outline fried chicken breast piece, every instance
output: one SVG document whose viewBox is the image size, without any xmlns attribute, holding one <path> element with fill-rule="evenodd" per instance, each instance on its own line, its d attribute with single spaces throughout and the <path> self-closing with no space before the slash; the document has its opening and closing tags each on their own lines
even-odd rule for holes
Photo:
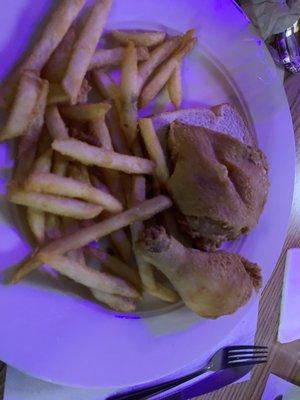
<svg viewBox="0 0 300 400">
<path fill-rule="evenodd" d="M 249 231 L 256 225 L 265 205 L 269 188 L 268 169 L 267 161 L 263 153 L 257 148 L 246 145 L 234 137 L 205 128 L 188 125 L 176 121 L 171 124 L 168 140 L 168 147 L 174 167 L 173 172 L 168 182 L 168 189 L 179 211 L 179 221 L 186 232 L 193 238 L 198 240 L 199 247 L 207 250 L 216 249 L 225 240 L 232 240 Z"/>
<path fill-rule="evenodd" d="M 261 275 L 259 266 L 238 255 L 222 251 L 211 253 L 204 252 L 200 250 L 185 247 L 175 239 L 167 235 L 165 229 L 160 226 L 154 226 L 145 230 L 137 245 L 145 260 L 155 266 L 168 278 L 180 295 L 185 304 L 192 310 L 203 317 L 215 319 L 221 316 L 233 313 L 250 299 L 253 289 L 258 290 L 261 286 Z"/>
</svg>

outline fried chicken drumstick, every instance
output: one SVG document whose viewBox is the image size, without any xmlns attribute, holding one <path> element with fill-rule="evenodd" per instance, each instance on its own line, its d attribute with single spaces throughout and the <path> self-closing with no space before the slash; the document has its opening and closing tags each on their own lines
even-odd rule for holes
<svg viewBox="0 0 300 400">
<path fill-rule="evenodd" d="M 154 226 L 145 230 L 137 245 L 146 261 L 158 268 L 171 282 L 189 308 L 201 316 L 207 318 L 217 318 L 224 315 L 233 313 L 250 299 L 253 289 L 258 290 L 261 286 L 261 277 L 260 268 L 239 255 L 221 251 L 214 253 L 208 253 L 195 249 L 185 247 L 175 239 L 167 235 L 165 229 L 160 226 Z"/>
</svg>

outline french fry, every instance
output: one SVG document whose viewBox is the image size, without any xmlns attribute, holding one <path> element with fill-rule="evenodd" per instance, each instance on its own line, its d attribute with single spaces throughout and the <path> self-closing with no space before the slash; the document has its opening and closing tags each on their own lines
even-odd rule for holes
<svg viewBox="0 0 300 400">
<path fill-rule="evenodd" d="M 69 102 L 69 98 L 67 94 L 65 92 L 60 84 L 54 83 L 50 83 L 49 88 L 49 92 L 47 101 L 47 105 L 52 106 L 50 105 L 64 104 L 68 104 Z"/>
<path fill-rule="evenodd" d="M 69 234 L 73 233 L 79 229 L 79 225 L 78 221 L 70 218 L 63 218 L 62 221 L 62 226 L 63 224 L 65 234 Z M 76 261 L 84 265 L 86 262 L 84 253 L 83 249 L 79 248 L 81 249 L 72 250 L 67 253 L 67 257 L 74 261 Z"/>
<path fill-rule="evenodd" d="M 47 238 L 52 240 L 59 239 L 63 234 L 61 219 L 58 215 L 52 214 L 46 214 L 45 223 L 45 233 Z"/>
<path fill-rule="evenodd" d="M 129 312 L 133 311 L 137 308 L 136 307 L 134 299 L 122 296 L 114 295 L 102 292 L 102 291 L 91 289 L 91 291 L 94 297 L 99 301 L 107 305 L 111 308 L 117 311 L 122 312 Z"/>
<path fill-rule="evenodd" d="M 78 180 L 87 184 L 91 185 L 91 182 L 88 169 L 87 167 L 81 164 L 77 163 L 71 163 L 69 164 L 68 173 L 69 177 Z"/>
<path fill-rule="evenodd" d="M 15 170 L 14 175 L 14 180 L 20 184 L 28 175 L 33 165 L 36 155 L 37 151 L 38 143 L 44 122 L 44 113 L 46 105 L 47 96 L 48 92 L 48 82 L 44 80 L 42 83 L 41 89 L 29 125 L 25 133 L 22 137 L 18 147 L 17 161 Z"/>
<path fill-rule="evenodd" d="M 8 198 L 12 203 L 34 208 L 35 209 L 54 214 L 79 219 L 90 219 L 100 214 L 103 209 L 102 207 L 94 204 L 90 204 L 79 200 L 65 198 L 48 194 L 29 192 L 19 189 L 14 189 L 9 191 Z"/>
<path fill-rule="evenodd" d="M 68 130 L 58 110 L 57 106 L 49 106 L 46 110 L 45 117 L 45 121 L 50 135 L 53 140 L 58 139 L 68 139 L 69 137 Z"/>
<path fill-rule="evenodd" d="M 166 34 L 165 32 L 155 31 L 143 31 L 121 30 L 116 30 L 111 32 L 112 37 L 119 42 L 126 45 L 130 42 L 134 42 L 135 46 L 140 46 L 151 47 L 156 46 L 160 44 L 165 40 Z"/>
<path fill-rule="evenodd" d="M 144 141 L 146 148 L 151 160 L 156 164 L 155 172 L 160 182 L 166 183 L 169 178 L 169 173 L 166 159 L 162 148 L 159 141 L 152 122 L 151 118 L 144 118 L 139 120 L 139 124 L 141 132 L 141 135 Z"/>
<path fill-rule="evenodd" d="M 31 208 L 27 208 L 27 218 L 29 226 L 34 236 L 38 243 L 43 243 L 45 239 L 45 212 Z M 41 172 L 46 173 L 50 171 L 52 162 L 52 149 L 49 149 L 41 155 L 35 162 L 33 168 L 35 172 Z"/>
<path fill-rule="evenodd" d="M 177 36 L 169 39 L 156 48 L 151 52 L 148 60 L 140 64 L 138 69 L 139 77 L 138 83 L 139 91 L 140 92 L 146 82 L 150 77 L 157 67 L 169 57 L 175 50 L 175 49 L 179 47 L 181 41 L 181 37 Z"/>
<path fill-rule="evenodd" d="M 175 69 L 172 74 L 167 84 L 168 93 L 171 101 L 176 108 L 177 109 L 179 109 L 181 105 L 182 101 L 182 94 L 183 96 L 182 88 L 181 67 L 180 63 Z"/>
<path fill-rule="evenodd" d="M 138 289 L 141 289 L 141 281 L 139 276 L 137 272 L 126 264 L 118 259 L 118 258 L 107 253 L 95 247 L 90 246 L 85 248 L 87 254 L 91 255 L 100 261 L 101 265 L 110 272 L 115 275 L 119 276 L 133 285 Z"/>
<path fill-rule="evenodd" d="M 34 172 L 41 173 L 47 173 L 51 170 L 52 160 L 53 150 L 50 148 L 49 148 L 37 158 L 34 164 L 34 169 L 33 167 Z"/>
<path fill-rule="evenodd" d="M 119 97 L 119 90 L 116 84 L 112 78 L 107 72 L 100 69 L 96 69 L 98 70 L 93 70 L 92 74 L 94 83 L 96 87 L 96 88 L 105 99 L 117 101 Z"/>
<path fill-rule="evenodd" d="M 104 119 L 101 119 L 90 122 L 90 129 L 92 133 L 97 139 L 102 147 L 113 152 L 113 146 L 110 134 Z M 105 184 L 109 187 L 111 193 L 118 199 L 123 203 L 124 201 L 124 196 L 123 189 L 120 177 L 120 175 L 117 171 L 106 169 L 102 171 Z"/>
<path fill-rule="evenodd" d="M 140 277 L 145 288 L 145 289 L 155 297 L 157 297 L 164 301 L 173 302 L 178 300 L 178 295 L 172 290 L 164 286 L 156 281 L 152 265 L 145 261 L 142 256 L 136 248 L 135 244 L 140 237 L 144 229 L 144 225 L 142 221 L 136 221 L 129 226 L 131 230 L 133 246 L 135 254 L 136 261 L 139 269 Z M 136 206 L 145 200 L 146 192 L 146 184 L 144 176 L 137 176 L 133 178 L 133 184 L 131 198 L 131 206 Z"/>
<path fill-rule="evenodd" d="M 178 50 L 170 57 L 170 59 L 161 66 L 159 68 L 155 75 L 149 83 L 144 87 L 140 96 L 139 104 L 142 107 L 146 106 L 149 102 L 155 98 L 155 97 L 166 84 L 170 78 L 175 69 L 179 67 L 181 63 L 183 58 L 195 45 L 197 41 L 197 38 L 186 39 L 187 34 L 182 40 L 182 44 Z"/>
<path fill-rule="evenodd" d="M 120 106 L 119 110 L 121 127 L 125 134 L 128 145 L 131 147 L 135 140 L 137 135 L 137 125 L 138 113 L 137 109 L 138 89 L 138 78 L 137 55 L 136 49 L 133 43 L 129 42 L 125 50 L 122 66 L 121 84 L 120 91 Z"/>
<path fill-rule="evenodd" d="M 132 253 L 131 249 L 131 245 L 124 230 L 119 230 L 111 233 L 110 237 L 113 245 L 115 249 L 119 254 L 125 262 L 130 263 Z M 109 179 L 107 182 L 110 189 L 111 193 L 123 203 L 124 202 L 122 189 L 121 184 L 120 177 L 117 171 L 109 170 L 103 170 L 104 173 L 105 171 L 104 178 Z M 91 180 L 93 185 L 98 188 L 102 189 L 99 181 L 95 175 L 91 175 Z M 116 176 L 110 175 L 109 176 L 105 173 L 110 172 L 116 174 Z M 106 217 L 112 216 L 108 213 L 104 213 Z"/>
<path fill-rule="evenodd" d="M 69 133 L 67 128 L 60 114 L 56 105 L 48 106 L 46 110 L 45 117 L 45 122 L 50 136 L 52 140 L 59 139 L 69 139 Z M 58 175 L 65 176 L 68 165 L 68 160 L 59 153 L 54 153 L 53 173 Z"/>
<path fill-rule="evenodd" d="M 112 107 L 107 103 L 96 103 L 94 104 L 80 104 L 68 106 L 59 106 L 59 110 L 62 116 L 69 119 L 79 121 L 88 121 L 101 118 L 105 116 L 106 112 Z"/>
<path fill-rule="evenodd" d="M 75 27 L 71 26 L 65 35 L 60 43 L 51 56 L 44 67 L 41 74 L 43 78 L 48 80 L 51 84 L 52 83 L 60 84 L 64 76 L 68 63 L 70 57 L 72 52 L 73 46 L 76 40 L 77 35 Z"/>
<path fill-rule="evenodd" d="M 81 86 L 77 99 L 77 103 L 82 104 L 86 104 L 88 101 L 89 92 L 90 92 L 92 88 L 89 84 L 88 80 L 85 77 L 84 79 Z"/>
<path fill-rule="evenodd" d="M 35 210 L 31 208 L 28 208 L 26 214 L 27 212 L 27 221 L 31 231 L 34 237 L 38 244 L 42 244 L 44 242 L 45 238 L 45 214 L 43 211 Z"/>
<path fill-rule="evenodd" d="M 83 228 L 72 234 L 51 242 L 42 248 L 41 251 L 50 253 L 63 254 L 71 250 L 77 249 L 85 246 L 92 242 L 128 226 L 134 222 L 146 220 L 163 211 L 171 207 L 172 203 L 168 197 L 164 196 L 157 196 L 157 197 L 147 200 L 137 206 L 127 210 L 122 213 L 88 227 Z M 18 282 L 41 265 L 41 263 L 37 260 L 35 252 L 32 257 L 24 261 L 11 279 L 11 283 L 16 283 Z"/>
<path fill-rule="evenodd" d="M 101 145 L 102 146 L 106 149 L 111 150 L 113 150 L 113 147 L 111 137 L 105 121 L 105 119 L 100 117 L 101 118 L 91 121 L 90 125 L 90 129 L 92 133 L 97 139 Z"/>
<path fill-rule="evenodd" d="M 89 66 L 89 70 L 100 68 L 110 65 L 111 66 L 116 66 L 121 65 L 123 59 L 124 53 L 124 47 L 119 47 L 111 49 L 97 49 L 92 58 L 91 62 Z M 149 50 L 145 47 L 137 47 L 137 55 L 138 61 L 143 61 L 148 60 L 149 56 Z"/>
<path fill-rule="evenodd" d="M 45 81 L 41 80 L 35 73 L 29 71 L 25 71 L 21 76 L 13 103 L 10 110 L 6 121 L 0 133 L 0 141 L 13 138 L 24 135 L 27 131 L 34 115 L 38 99 L 45 84 Z"/>
<path fill-rule="evenodd" d="M 51 55 L 63 39 L 68 30 L 82 8 L 84 6 L 85 0 L 62 0 L 57 8 L 53 13 L 40 38 L 34 47 L 29 56 L 22 66 L 22 70 L 27 69 L 41 71 L 41 70 L 49 59 Z"/>
<path fill-rule="evenodd" d="M 48 106 L 55 105 L 68 105 L 69 103 L 69 97 L 67 93 L 66 93 L 61 85 L 61 84 L 54 83 L 50 83 L 49 93 L 47 101 Z M 88 95 L 91 89 L 91 87 L 90 87 L 87 79 L 84 79 L 80 88 L 80 90 L 77 97 L 76 103 L 83 104 L 87 103 L 88 97 Z"/>
<path fill-rule="evenodd" d="M 77 250 L 73 250 L 69 252 L 68 251 L 67 257 L 71 260 L 80 264 L 85 264 L 85 259 L 84 254 L 82 250 L 83 249 L 75 249 Z"/>
<path fill-rule="evenodd" d="M 28 191 L 44 193 L 85 200 L 88 202 L 97 204 L 112 212 L 118 212 L 122 211 L 122 206 L 120 202 L 112 196 L 98 189 L 87 183 L 72 178 L 64 177 L 48 173 L 33 173 L 28 179 L 25 184 L 25 189 Z"/>
<path fill-rule="evenodd" d="M 170 207 L 172 204 L 171 200 L 165 196 L 157 196 L 121 213 L 103 221 L 86 228 L 80 230 L 71 235 L 67 236 L 63 239 L 59 241 L 55 241 L 44 247 L 44 250 L 48 252 L 54 252 L 58 254 L 62 254 L 70 250 L 86 246 L 88 244 L 94 240 L 98 240 L 103 237 L 108 235 L 113 232 L 123 228 L 138 220 L 145 220 Z"/>
<path fill-rule="evenodd" d="M 88 267 L 63 256 L 51 253 L 39 252 L 37 257 L 40 262 L 51 265 L 53 268 L 69 278 L 90 288 L 96 289 L 104 292 L 132 298 L 138 298 L 139 295 L 138 291 L 128 284 L 122 279 Z"/>
<path fill-rule="evenodd" d="M 129 174 L 152 174 L 154 169 L 154 165 L 152 161 L 143 158 L 124 155 L 108 150 L 89 145 L 75 139 L 70 139 L 68 140 L 55 140 L 52 144 L 52 148 L 62 154 L 80 162 L 86 165 L 91 165 L 122 171 Z"/>
<path fill-rule="evenodd" d="M 115 107 L 112 107 L 109 111 L 106 116 L 106 122 L 111 136 L 113 147 L 114 150 L 122 154 L 130 154 L 128 147 L 125 140 L 124 135 L 122 135 L 119 121 L 119 117 L 117 111 Z"/>
<path fill-rule="evenodd" d="M 150 287 L 154 288 L 156 284 L 155 280 L 152 266 L 145 262 L 141 256 L 137 253 L 135 244 L 144 230 L 144 223 L 141 221 L 136 221 L 131 224 L 130 228 L 132 239 L 133 247 L 137 264 L 139 269 L 139 273 L 143 284 L 146 288 Z M 131 192 L 130 206 L 133 207 L 138 205 L 145 201 L 146 197 L 146 179 L 142 176 L 137 176 L 133 178 L 132 193 Z"/>
<path fill-rule="evenodd" d="M 67 159 L 59 153 L 55 152 L 54 155 L 54 159 L 53 164 L 52 173 L 56 175 L 65 176 L 67 172 L 68 166 L 69 163 Z"/>
<path fill-rule="evenodd" d="M 128 238 L 127 237 L 126 232 L 122 229 L 117 231 L 110 234 L 111 241 L 114 248 L 118 253 L 124 262 L 129 263 L 131 262 L 132 256 L 132 251 L 131 244 Z"/>
<path fill-rule="evenodd" d="M 93 56 L 107 20 L 109 11 L 111 6 L 112 0 L 96 0 L 82 29 L 78 36 L 78 39 L 74 45 L 70 60 L 64 77 L 62 81 L 62 85 L 65 91 L 69 96 L 71 104 L 75 104 L 80 90 L 81 85 Z"/>
</svg>

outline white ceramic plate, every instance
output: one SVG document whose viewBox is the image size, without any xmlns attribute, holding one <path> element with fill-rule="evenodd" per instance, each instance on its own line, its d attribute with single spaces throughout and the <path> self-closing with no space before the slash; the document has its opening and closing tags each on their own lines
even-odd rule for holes
<svg viewBox="0 0 300 400">
<path fill-rule="evenodd" d="M 36 377 L 71 386 L 92 387 L 114 387 L 141 383 L 170 374 L 205 358 L 234 330 L 238 329 L 248 310 L 248 305 L 233 315 L 224 317 L 214 321 L 202 319 L 181 306 L 173 308 L 153 306 L 154 312 L 143 312 L 128 316 L 121 316 L 109 311 L 78 295 L 76 284 L 65 291 L 64 283 L 54 277 L 47 279 L 44 273 L 38 272 L 20 284 L 12 287 L 0 283 L 0 359 Z M 271 186 L 268 202 L 258 225 L 249 235 L 232 246 L 251 260 L 259 263 L 263 269 L 264 284 L 268 280 L 275 265 L 285 238 L 292 196 L 294 179 L 294 147 L 293 130 L 288 106 L 282 84 L 279 80 L 273 63 L 262 42 L 250 29 L 248 21 L 238 8 L 229 0 L 115 0 L 109 21 L 108 27 L 161 27 L 170 31 L 182 32 L 192 27 L 198 29 L 199 45 L 186 60 L 184 70 L 185 106 L 200 104 L 210 106 L 227 101 L 236 105 L 244 115 L 257 137 L 259 145 L 269 158 Z M 30 37 L 53 2 L 49 0 L 40 0 L 33 5 L 31 0 L 13 0 L 0 4 L 1 25 L 0 29 L 1 73 L 2 78 L 25 48 Z M 17 228 L 15 214 L 2 198 L 0 228 L 1 273 L 7 267 L 21 260 L 31 249 Z M 0 151 L 2 193 L 12 165 L 12 158 L 7 144 L 1 144 Z"/>
</svg>

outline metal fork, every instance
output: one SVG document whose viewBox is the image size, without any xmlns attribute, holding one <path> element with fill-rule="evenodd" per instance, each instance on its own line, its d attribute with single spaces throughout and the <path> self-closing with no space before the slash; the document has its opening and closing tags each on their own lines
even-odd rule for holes
<svg viewBox="0 0 300 400">
<path fill-rule="evenodd" d="M 217 351 L 207 363 L 205 366 L 181 377 L 177 378 L 157 384 L 149 385 L 110 396 L 106 400 L 134 400 L 149 399 L 153 396 L 160 394 L 192 380 L 204 373 L 210 371 L 217 371 L 228 368 L 232 368 L 252 365 L 264 363 L 267 361 L 268 351 L 268 347 L 263 346 L 239 345 L 237 346 L 228 346 Z M 166 398 L 164 395 L 162 398 Z"/>
</svg>

